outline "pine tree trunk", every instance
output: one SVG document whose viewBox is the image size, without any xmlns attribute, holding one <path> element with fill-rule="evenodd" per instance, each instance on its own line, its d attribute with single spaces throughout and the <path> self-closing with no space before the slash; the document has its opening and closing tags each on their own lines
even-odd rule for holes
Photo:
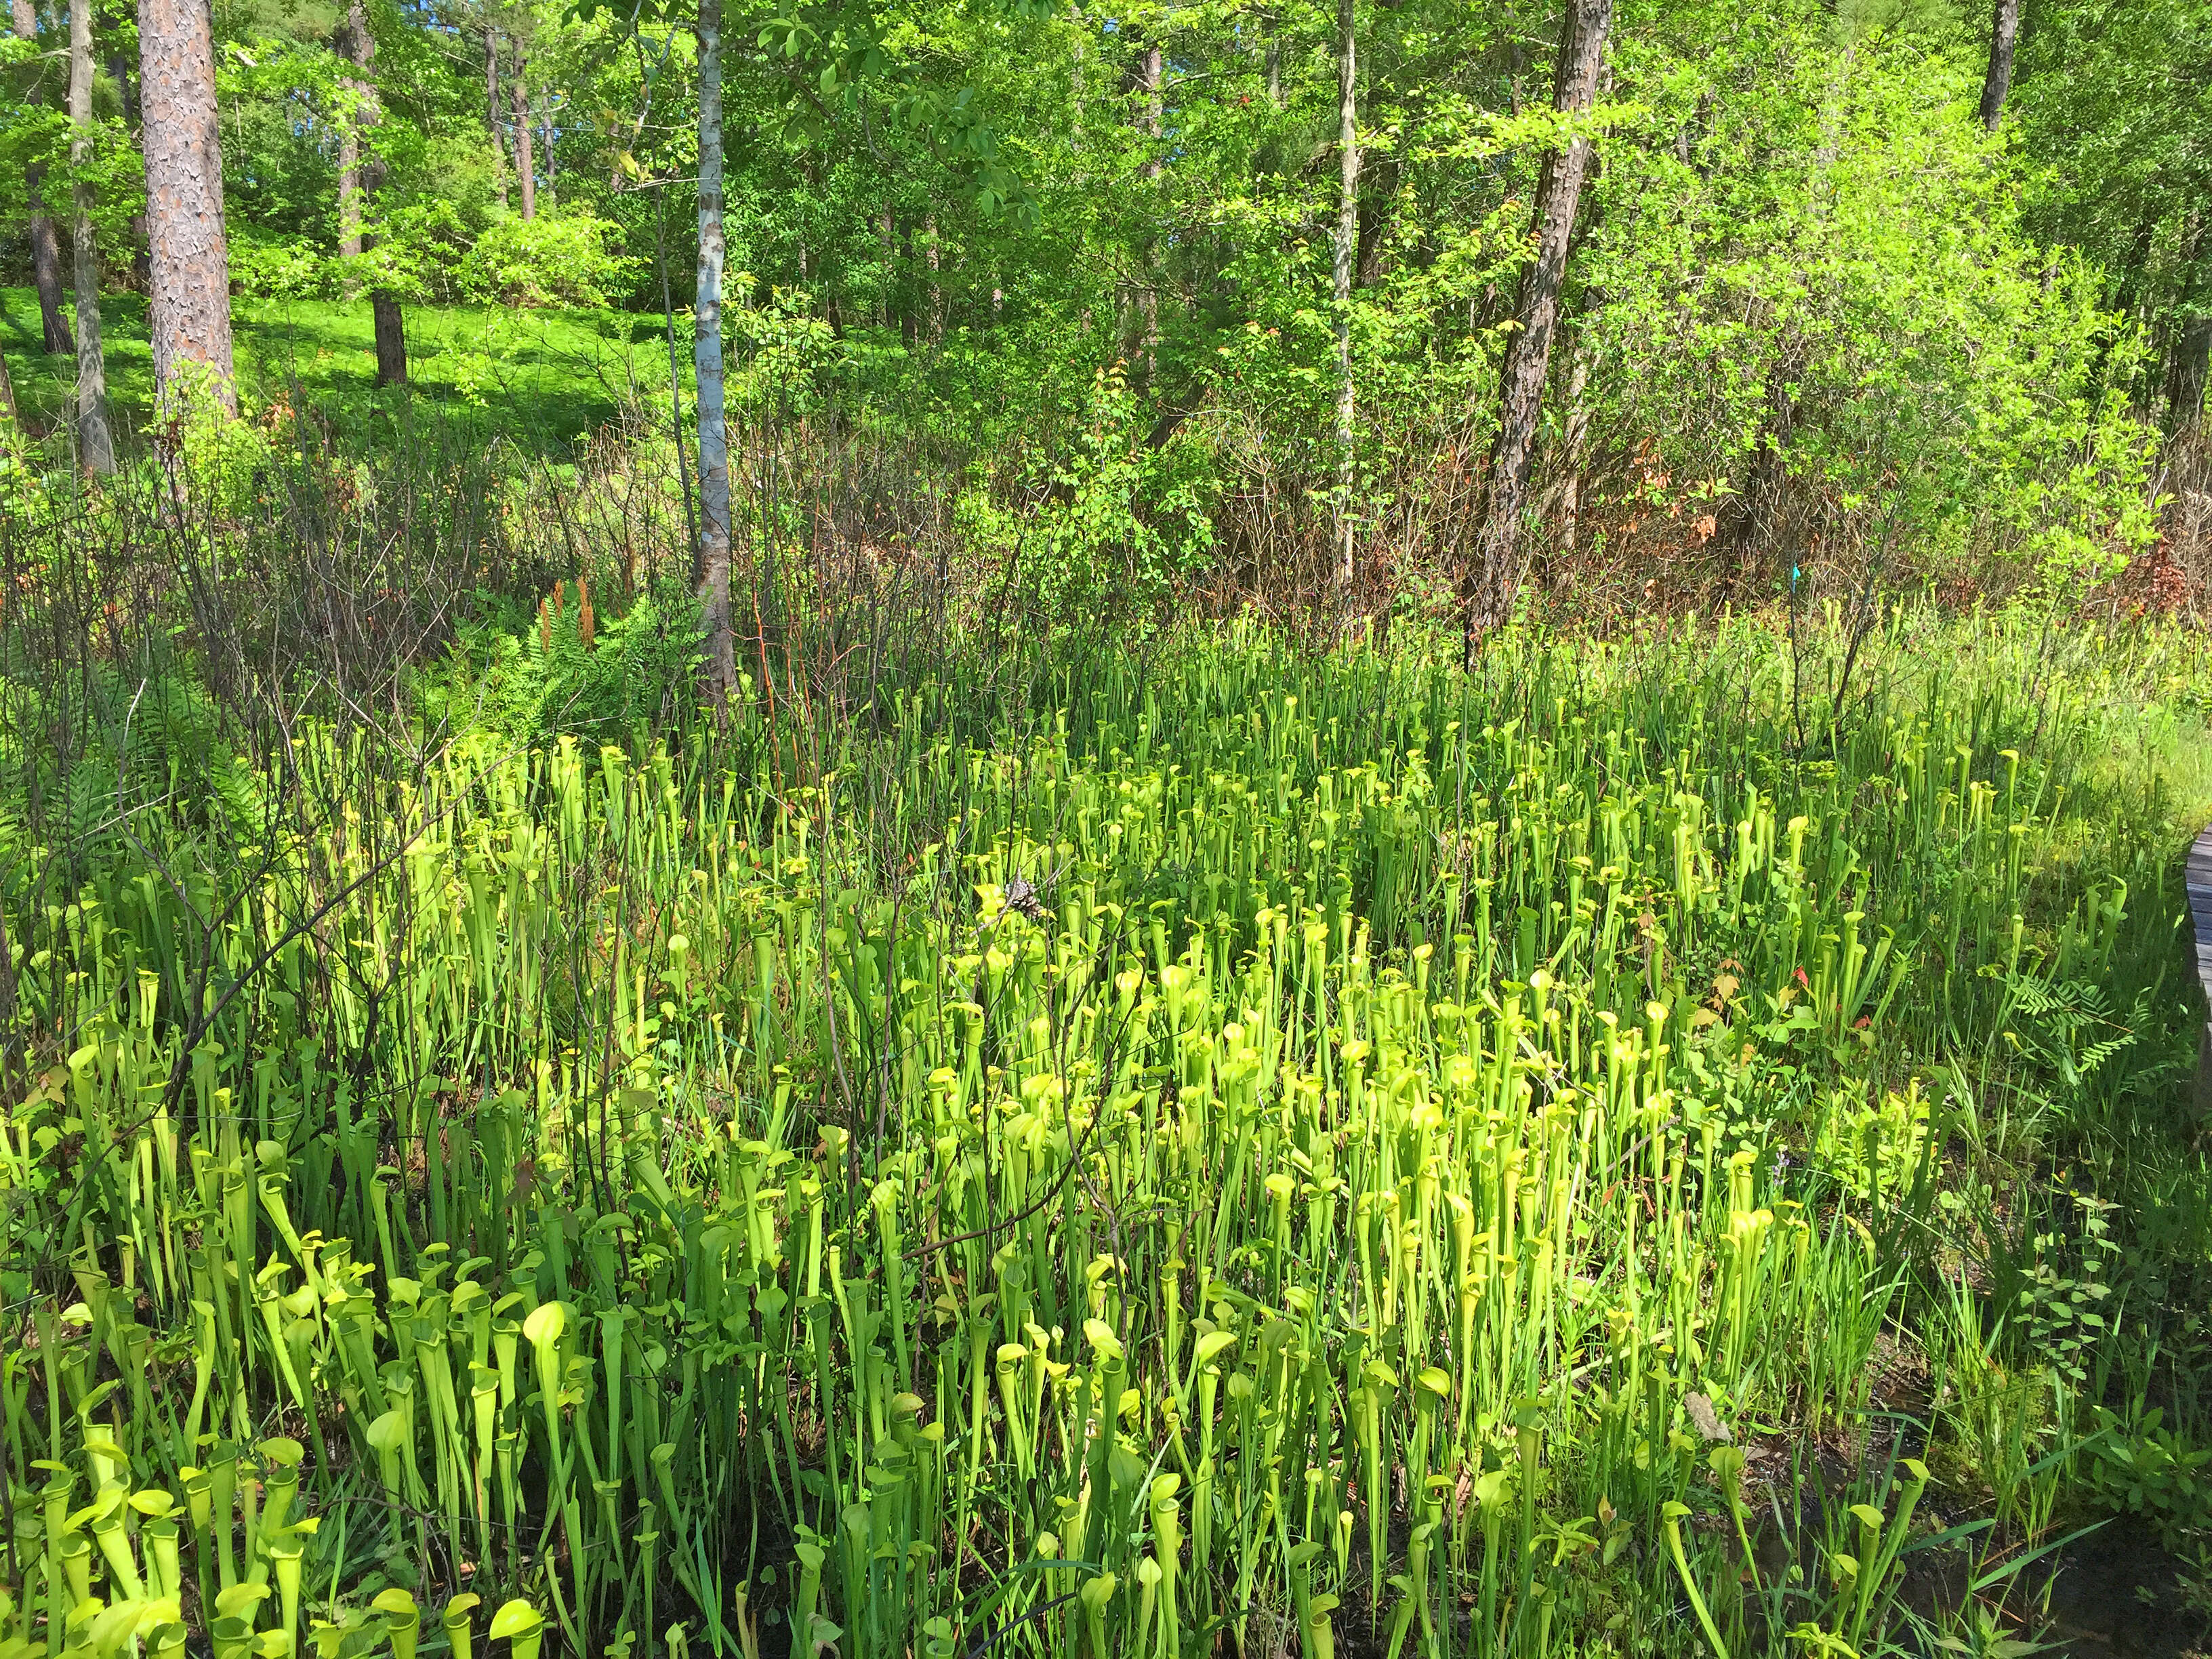
<svg viewBox="0 0 2212 1659">
<path fill-rule="evenodd" d="M 719 696 L 726 696 L 735 683 L 734 637 L 731 600 L 732 506 L 726 417 L 721 319 L 722 280 L 725 257 L 720 0 L 700 0 L 697 25 L 699 88 L 698 260 L 695 307 L 695 365 L 702 516 L 694 568 L 702 606 L 707 672 L 710 688 Z"/>
<path fill-rule="evenodd" d="M 1508 335 L 1501 374 L 1500 429 L 1491 458 L 1488 499 L 1474 568 L 1462 580 L 1467 651 L 1471 660 L 1483 637 L 1510 617 L 1522 579 L 1522 520 L 1566 262 L 1581 190 L 1592 149 L 1589 137 L 1577 135 L 1564 149 L 1547 153 L 1540 169 L 1533 220 L 1536 256 L 1522 272 L 1516 310 L 1519 326 Z M 1554 108 L 1571 118 L 1586 113 L 1595 101 L 1611 13 L 1611 0 L 1572 0 L 1563 28 L 1554 92 Z"/>
<path fill-rule="evenodd" d="M 1356 124 L 1357 63 L 1354 0 L 1338 0 L 1340 199 L 1333 252 L 1333 294 L 1339 383 L 1336 404 L 1337 479 L 1334 501 L 1336 578 L 1339 585 L 1348 588 L 1354 576 L 1352 501 L 1355 402 L 1351 334 L 1351 301 L 1358 248 L 1358 185 L 1360 166 Z"/>
<path fill-rule="evenodd" d="M 515 148 L 521 218 L 526 222 L 534 219 L 536 209 L 536 182 L 526 88 L 526 58 L 520 40 L 514 42 L 514 66 L 509 90 L 515 137 Z"/>
<path fill-rule="evenodd" d="M 2020 25 L 2020 0 L 1994 0 L 1992 38 L 1979 110 L 1979 118 L 1986 130 L 1994 133 L 2000 123 L 2010 82 Z"/>
<path fill-rule="evenodd" d="M 170 406 L 187 363 L 202 363 L 211 374 L 216 395 L 228 413 L 236 411 L 222 169 L 210 13 L 204 0 L 140 0 L 141 78 L 151 270 L 149 323 L 158 395 L 165 408 Z"/>
<path fill-rule="evenodd" d="M 105 380 L 92 185 L 80 178 L 73 189 L 77 362 L 76 422 L 79 463 L 100 476 L 112 476 L 117 469 Z M 69 111 L 72 125 L 71 161 L 73 168 L 82 169 L 91 157 L 93 74 L 90 0 L 70 0 Z"/>
<path fill-rule="evenodd" d="M 492 148 L 494 175 L 496 199 L 502 215 L 510 210 L 506 145 L 501 131 L 500 118 L 498 32 L 487 25 L 485 33 L 485 73 L 488 130 Z"/>
</svg>

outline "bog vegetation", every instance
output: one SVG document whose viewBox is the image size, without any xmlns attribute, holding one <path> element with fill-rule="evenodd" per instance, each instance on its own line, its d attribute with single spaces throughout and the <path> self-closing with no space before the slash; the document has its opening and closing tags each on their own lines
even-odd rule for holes
<svg viewBox="0 0 2212 1659">
<path fill-rule="evenodd" d="M 0 1656 L 836 1659 L 1643 1659 L 2180 1652 L 2212 1626 L 2212 1206 L 2197 1071 L 2207 1038 L 2182 856 L 2212 809 L 2205 386 L 2212 344 L 2204 3 L 1907 0 L 1280 5 L 352 0 L 343 7 L 15 0 L 0 64 Z"/>
<path fill-rule="evenodd" d="M 220 477 L 20 526 L 10 605 L 6 1349 L 9 1653 L 1259 1654 L 2020 1653 L 2045 1631 L 2053 1575 L 2087 1534 L 2118 1524 L 2201 1596 L 2212 1429 L 2198 1390 L 2208 1206 L 2189 1098 L 2199 1030 L 2176 856 L 2207 786 L 2203 653 L 2190 634 L 1883 605 L 1875 616 L 1677 617 L 1595 640 L 1512 629 L 1465 670 L 1457 635 L 1414 627 L 1321 650 L 1255 623 L 1048 636 L 914 572 L 857 598 L 811 565 L 718 721 L 691 711 L 696 626 L 626 592 L 608 493 L 507 483 L 502 519 L 465 471 L 416 478 L 447 518 L 408 554 L 401 520 L 286 565 L 315 526 L 392 514 L 404 477 L 301 467 L 250 541 L 211 517 Z M 416 630 L 483 568 L 559 534 L 561 501 L 586 572 L 426 665 Z"/>
</svg>

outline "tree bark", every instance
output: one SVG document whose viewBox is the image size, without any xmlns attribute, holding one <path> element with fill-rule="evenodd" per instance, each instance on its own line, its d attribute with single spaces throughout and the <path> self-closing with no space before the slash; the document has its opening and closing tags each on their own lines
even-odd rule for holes
<svg viewBox="0 0 2212 1659">
<path fill-rule="evenodd" d="M 695 367 L 702 516 L 694 571 L 702 606 L 707 672 L 710 690 L 725 698 L 735 684 L 734 637 L 731 597 L 731 488 L 726 422 L 721 306 L 725 252 L 720 43 L 721 0 L 700 0 L 697 21 L 699 88 L 698 260 L 695 303 Z"/>
<path fill-rule="evenodd" d="M 29 210 L 28 225 L 33 276 L 40 309 L 44 349 L 48 355 L 74 353 L 75 348 L 63 306 L 61 266 L 57 233 L 44 203 L 42 187 L 45 167 L 35 163 L 26 169 L 24 179 Z M 11 26 L 15 37 L 30 42 L 37 39 L 37 17 L 32 0 L 11 0 Z M 25 101 L 33 103 L 40 101 L 35 85 Z"/>
<path fill-rule="evenodd" d="M 101 477 L 115 473 L 116 461 L 105 380 L 92 185 L 80 177 L 73 189 L 77 362 L 76 421 L 79 463 Z M 71 0 L 70 13 L 70 65 L 69 111 L 72 129 L 71 167 L 82 170 L 91 159 L 93 75 L 90 0 Z"/>
<path fill-rule="evenodd" d="M 510 209 L 506 146 L 501 130 L 500 118 L 498 33 L 487 23 L 485 33 L 485 78 L 487 101 L 487 123 L 493 154 L 495 185 L 497 202 L 502 215 Z"/>
<path fill-rule="evenodd" d="M 26 191 L 33 207 L 28 227 L 32 252 L 33 277 L 40 303 L 45 348 L 49 354 L 72 355 L 76 349 L 63 303 L 62 264 L 58 238 L 52 218 L 45 208 L 42 187 L 46 170 L 43 164 L 34 164 L 26 168 Z"/>
<path fill-rule="evenodd" d="M 1360 163 L 1356 124 L 1357 74 L 1355 0 L 1338 0 L 1338 143 L 1340 157 L 1340 194 L 1333 253 L 1333 298 L 1339 384 L 1336 404 L 1337 477 L 1334 503 L 1336 578 L 1340 586 L 1349 587 L 1354 576 L 1352 500 L 1355 402 L 1351 334 L 1351 302 L 1358 248 L 1358 187 Z"/>
<path fill-rule="evenodd" d="M 1978 112 L 1984 129 L 1993 133 L 1999 126 L 2012 76 L 2020 23 L 2020 0 L 1993 0 L 1993 34 Z"/>
<path fill-rule="evenodd" d="M 149 321 L 158 396 L 165 408 L 171 406 L 187 363 L 201 363 L 212 376 L 215 394 L 227 412 L 236 412 L 221 154 L 212 55 L 210 15 L 204 0 L 140 0 L 141 79 L 151 270 Z"/>
<path fill-rule="evenodd" d="M 0 346 L 0 421 L 12 428 L 20 424 L 15 397 L 5 356 L 4 346 Z M 0 435 L 0 453 L 3 451 L 14 442 L 12 434 Z"/>
<path fill-rule="evenodd" d="M 402 307 L 398 299 L 387 289 L 376 289 L 372 294 L 376 362 L 376 384 L 380 386 L 402 385 L 408 381 L 408 369 Z"/>
<path fill-rule="evenodd" d="M 521 218 L 526 222 L 534 219 L 536 209 L 536 184 L 526 88 L 526 60 L 524 46 L 519 39 L 514 43 L 514 62 L 509 92 L 515 136 L 515 147 Z"/>
<path fill-rule="evenodd" d="M 1486 635 L 1509 618 L 1522 580 L 1522 520 L 1566 262 L 1581 190 L 1593 147 L 1587 136 L 1577 135 L 1563 149 L 1548 152 L 1540 168 L 1533 219 L 1536 257 L 1522 271 L 1516 310 L 1519 326 L 1508 336 L 1501 375 L 1500 428 L 1491 457 L 1488 500 L 1474 568 L 1465 579 L 1462 594 L 1467 649 L 1470 660 Z M 1611 15 L 1611 0 L 1571 0 L 1562 33 L 1553 98 L 1554 109 L 1571 118 L 1585 115 L 1595 103 Z"/>
</svg>

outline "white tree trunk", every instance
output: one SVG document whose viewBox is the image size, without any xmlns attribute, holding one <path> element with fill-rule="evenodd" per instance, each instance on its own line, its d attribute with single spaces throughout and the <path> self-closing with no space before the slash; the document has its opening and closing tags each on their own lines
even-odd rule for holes
<svg viewBox="0 0 2212 1659">
<path fill-rule="evenodd" d="M 695 303 L 695 367 L 702 516 L 695 561 L 710 685 L 719 696 L 726 696 L 735 682 L 734 640 L 731 599 L 732 507 L 726 419 L 721 307 L 725 248 L 723 217 L 723 144 L 720 48 L 720 0 L 700 0 L 698 16 L 699 83 L 698 264 Z"/>
</svg>

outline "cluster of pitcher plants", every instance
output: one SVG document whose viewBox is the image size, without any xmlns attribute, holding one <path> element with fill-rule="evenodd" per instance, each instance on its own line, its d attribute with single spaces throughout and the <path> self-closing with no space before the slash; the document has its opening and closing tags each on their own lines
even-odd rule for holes
<svg viewBox="0 0 2212 1659">
<path fill-rule="evenodd" d="M 2134 900 L 2124 875 L 2081 875 L 2082 826 L 2021 690 L 1927 678 L 1812 744 L 1791 720 L 1781 648 L 1739 673 L 1654 679 L 1538 647 L 1487 681 L 1401 651 L 1303 659 L 1237 635 L 1158 668 L 1103 666 L 1016 746 L 946 738 L 950 684 L 890 690 L 869 721 L 808 730 L 765 693 L 720 737 L 648 752 L 514 748 L 481 732 L 319 822 L 270 811 L 245 884 L 169 802 L 10 928 L 14 1012 L 35 1060 L 0 1124 L 10 1300 L 0 1382 L 9 1506 L 0 1654 L 962 1655 L 1874 1653 L 1907 1641 L 1911 1558 L 1938 1545 L 1967 1561 L 1954 1620 L 2008 1588 L 2039 1518 L 1940 1505 L 1918 1431 L 1881 1387 L 1905 1281 L 1895 1232 L 1929 1212 L 1947 1144 L 2027 988 L 2105 974 Z M 313 729 L 289 763 L 344 776 L 355 737 Z"/>
</svg>

